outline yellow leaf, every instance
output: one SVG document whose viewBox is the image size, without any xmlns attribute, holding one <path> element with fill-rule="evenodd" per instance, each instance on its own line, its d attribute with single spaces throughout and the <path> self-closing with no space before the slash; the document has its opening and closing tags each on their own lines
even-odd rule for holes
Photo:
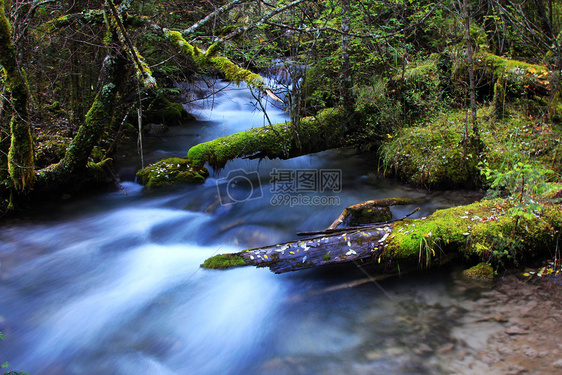
<svg viewBox="0 0 562 375">
<path fill-rule="evenodd" d="M 528 71 L 530 73 L 535 73 L 538 71 L 534 68 L 529 68 Z"/>
</svg>

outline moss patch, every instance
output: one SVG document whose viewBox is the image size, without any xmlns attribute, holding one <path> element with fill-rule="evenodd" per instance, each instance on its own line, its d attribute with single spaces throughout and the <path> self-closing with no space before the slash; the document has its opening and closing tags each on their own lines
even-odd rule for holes
<svg viewBox="0 0 562 375">
<path fill-rule="evenodd" d="M 478 175 L 477 166 L 478 162 L 477 155 L 466 150 L 463 140 L 463 134 L 466 123 L 466 112 L 460 112 L 442 113 L 425 126 L 421 127 L 404 128 L 382 146 L 380 150 L 383 162 L 387 168 L 397 174 L 400 178 L 418 186 L 432 187 L 459 186 L 475 186 L 475 180 Z"/>
<path fill-rule="evenodd" d="M 220 269 L 222 270 L 236 267 L 245 266 L 247 265 L 243 258 L 236 254 L 223 254 L 221 255 L 217 255 L 212 257 L 205 260 L 201 267 L 207 269 Z"/>
<path fill-rule="evenodd" d="M 479 110 L 477 119 L 482 143 L 482 153 L 478 155 L 471 151 L 471 147 L 466 147 L 463 138 L 468 119 L 465 111 L 444 112 L 427 122 L 424 126 L 401 129 L 395 136 L 391 136 L 380 148 L 380 154 L 387 171 L 392 172 L 405 181 L 414 185 L 431 188 L 442 187 L 476 187 L 480 185 L 480 161 L 495 170 L 508 170 L 519 162 L 540 166 L 558 173 L 562 172 L 562 132 L 556 127 L 551 126 L 532 116 L 526 116 L 518 109 L 512 106 L 512 112 L 500 120 L 493 119 L 493 107 L 486 107 Z"/>
<path fill-rule="evenodd" d="M 148 187 L 155 187 L 166 186 L 175 184 L 198 183 L 203 183 L 209 174 L 207 169 L 203 166 L 197 167 L 193 166 L 189 159 L 185 158 L 166 158 L 137 172 L 137 178 L 139 183 Z"/>
<path fill-rule="evenodd" d="M 175 103 L 162 96 L 157 98 L 153 101 L 148 109 L 144 111 L 143 116 L 144 117 L 143 122 L 148 123 L 164 123 L 170 125 L 178 124 L 182 121 L 195 119 L 194 116 L 188 113 L 181 103 Z"/>
<path fill-rule="evenodd" d="M 518 203 L 512 200 L 493 199 L 474 203 L 470 205 L 439 210 L 426 219 L 404 220 L 396 223 L 393 232 L 383 253 L 384 256 L 402 260 L 416 261 L 428 266 L 433 259 L 452 252 L 461 252 L 466 258 L 477 259 L 486 262 L 513 263 L 542 254 L 549 254 L 550 250 L 556 246 L 557 234 L 562 228 L 562 206 L 545 202 L 540 205 L 540 209 L 535 209 L 532 214 L 525 218 L 514 214 L 511 209 Z"/>
<path fill-rule="evenodd" d="M 494 278 L 494 271 L 491 265 L 487 263 L 479 263 L 479 264 L 468 269 L 463 271 L 463 276 L 469 279 L 476 280 L 489 281 Z"/>
</svg>

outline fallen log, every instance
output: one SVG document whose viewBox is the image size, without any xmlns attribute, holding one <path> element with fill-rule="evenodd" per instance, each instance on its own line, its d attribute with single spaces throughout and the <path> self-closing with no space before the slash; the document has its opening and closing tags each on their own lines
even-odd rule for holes
<svg viewBox="0 0 562 375">
<path fill-rule="evenodd" d="M 370 258 L 379 261 L 379 257 L 385 247 L 385 242 L 393 230 L 395 222 L 403 220 L 419 210 L 419 207 L 401 219 L 391 220 L 390 206 L 417 203 L 424 199 L 392 199 L 372 200 L 347 207 L 329 228 L 321 231 L 296 233 L 300 235 L 315 235 L 320 234 L 321 236 L 250 249 L 235 254 L 221 255 L 208 259 L 202 266 L 206 268 L 217 268 L 221 269 L 244 265 L 253 265 L 259 267 L 269 267 L 274 273 L 281 273 L 330 264 L 345 263 Z M 341 224 L 348 225 L 360 225 L 356 226 L 337 228 Z M 372 220 L 388 220 L 381 223 L 373 223 Z"/>
<path fill-rule="evenodd" d="M 207 259 L 202 268 L 227 268 L 246 265 L 269 267 L 275 274 L 330 264 L 335 264 L 367 259 L 388 269 L 394 264 L 402 267 L 408 264 L 426 268 L 433 264 L 443 264 L 460 256 L 472 263 L 483 262 L 504 265 L 511 261 L 520 261 L 540 256 L 548 256 L 559 244 L 559 234 L 562 230 L 562 206 L 556 199 L 562 195 L 561 189 L 536 201 L 541 206 L 534 214 L 521 217 L 511 213 L 518 203 L 513 200 L 496 199 L 479 201 L 469 205 L 439 210 L 426 218 L 401 220 L 366 229 L 347 228 L 341 232 L 252 249 L 232 254 L 220 255 Z"/>
<path fill-rule="evenodd" d="M 243 259 L 246 264 L 261 267 L 269 267 L 274 273 L 282 273 L 330 264 L 345 263 L 367 258 L 374 258 L 383 250 L 386 240 L 393 230 L 393 224 L 386 224 L 378 227 L 365 230 L 352 229 L 348 232 L 344 232 L 289 242 L 247 250 L 237 254 Z"/>
</svg>

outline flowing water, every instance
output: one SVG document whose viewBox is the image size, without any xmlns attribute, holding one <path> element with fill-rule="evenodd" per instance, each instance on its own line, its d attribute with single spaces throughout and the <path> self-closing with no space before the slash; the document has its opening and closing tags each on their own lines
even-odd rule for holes
<svg viewBox="0 0 562 375">
<path fill-rule="evenodd" d="M 294 239 L 296 231 L 326 228 L 346 206 L 370 199 L 424 196 L 426 192 L 408 188 L 370 173 L 378 167 L 371 158 L 348 150 L 326 152 L 285 161 L 236 160 L 201 185 L 147 190 L 133 181 L 133 171 L 141 165 L 138 157 L 120 159 L 123 194 L 121 190 L 84 199 L 72 198 L 46 207 L 27 218 L 5 223 L 0 234 L 0 330 L 7 338 L 0 343 L 0 363 L 8 361 L 11 369 L 36 374 L 321 374 L 434 373 L 440 369 L 437 359 L 431 359 L 431 349 L 447 343 L 459 307 L 468 296 L 448 271 L 390 279 L 379 282 L 386 294 L 372 282 L 349 288 L 337 287 L 366 277 L 354 266 L 331 267 L 280 275 L 250 267 L 221 271 L 199 269 L 199 265 L 211 255 Z M 223 91 L 191 108 L 200 120 L 173 127 L 164 137 L 145 139 L 146 163 L 168 156 L 184 156 L 189 147 L 199 142 L 267 123 L 262 114 L 254 109 L 249 91 L 216 83 Z M 288 171 L 341 171 L 341 188 L 300 194 L 306 197 L 318 196 L 334 198 L 317 205 L 298 203 L 273 205 L 271 174 L 274 169 Z M 455 203 L 456 195 L 431 194 L 418 216 Z M 242 175 L 245 185 L 237 187 L 243 199 L 232 198 L 227 179 Z M 268 113 L 272 123 L 286 120 L 286 113 L 269 105 Z M 414 208 L 406 206 L 392 211 L 398 218 Z"/>
</svg>

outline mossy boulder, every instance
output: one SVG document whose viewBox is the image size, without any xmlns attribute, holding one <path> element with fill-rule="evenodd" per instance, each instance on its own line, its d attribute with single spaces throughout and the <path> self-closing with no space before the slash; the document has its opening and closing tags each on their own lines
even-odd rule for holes
<svg viewBox="0 0 562 375">
<path fill-rule="evenodd" d="M 201 267 L 207 269 L 221 269 L 221 270 L 238 267 L 246 266 L 247 264 L 242 257 L 237 254 L 223 254 L 217 255 L 212 257 L 205 260 Z"/>
<path fill-rule="evenodd" d="M 166 158 L 137 172 L 137 179 L 139 183 L 148 187 L 155 187 L 166 186 L 176 184 L 184 184 L 203 183 L 209 174 L 205 167 L 200 165 L 196 166 L 186 158 Z"/>
<path fill-rule="evenodd" d="M 494 271 L 491 265 L 487 263 L 479 263 L 479 264 L 463 271 L 463 276 L 467 278 L 472 280 L 485 281 L 491 281 L 494 277 Z"/>
</svg>

